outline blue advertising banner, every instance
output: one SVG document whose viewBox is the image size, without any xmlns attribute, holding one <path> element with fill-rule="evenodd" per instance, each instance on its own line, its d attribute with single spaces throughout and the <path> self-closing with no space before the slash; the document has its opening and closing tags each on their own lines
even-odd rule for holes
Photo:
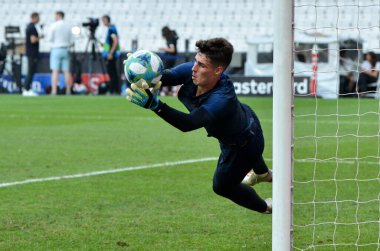
<svg viewBox="0 0 380 251">
<path fill-rule="evenodd" d="M 236 94 L 240 96 L 272 96 L 273 88 L 273 77 L 250 77 L 236 76 L 232 78 Z M 82 74 L 80 83 L 85 89 L 84 93 L 101 94 L 99 86 L 105 83 L 109 80 L 108 75 L 104 74 Z M 32 84 L 32 90 L 40 95 L 49 93 L 51 82 L 51 74 L 48 73 L 44 74 L 35 74 Z M 298 96 L 311 96 L 310 81 L 310 77 L 294 77 L 294 94 Z M 0 92 L 5 93 L 19 93 L 18 88 L 10 76 L 0 77 Z M 63 91 L 65 87 L 63 74 L 60 74 L 59 79 L 59 88 Z M 126 85 L 124 80 L 121 87 L 122 95 L 125 95 Z M 75 91 L 75 84 L 73 90 Z M 24 75 L 23 80 L 24 82 Z"/>
<path fill-rule="evenodd" d="M 43 74 L 39 73 L 41 74 L 35 74 L 33 80 L 32 85 L 31 87 L 34 92 L 40 94 L 46 94 L 47 89 L 50 89 L 51 83 L 51 74 L 47 73 Z M 18 87 L 10 75 L 4 75 L 0 77 L 0 92 L 6 93 L 13 94 L 19 93 L 19 89 Z M 59 88 L 63 89 L 65 87 L 63 74 L 59 74 L 59 82 L 58 84 Z M 22 76 L 22 82 L 24 82 L 26 76 Z"/>
</svg>

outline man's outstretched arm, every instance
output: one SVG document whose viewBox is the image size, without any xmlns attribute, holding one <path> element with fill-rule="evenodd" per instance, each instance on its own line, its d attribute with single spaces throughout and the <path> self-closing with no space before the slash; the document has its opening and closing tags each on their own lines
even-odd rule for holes
<svg viewBox="0 0 380 251">
<path fill-rule="evenodd" d="M 178 129 L 184 132 L 195 130 L 205 126 L 209 124 L 212 119 L 210 115 L 207 110 L 202 107 L 198 108 L 194 110 L 190 113 L 184 113 L 173 108 L 165 104 L 166 103 L 159 102 L 158 108 L 154 110 L 155 113 L 167 122 Z"/>
<path fill-rule="evenodd" d="M 187 114 L 170 107 L 160 101 L 156 93 L 159 90 L 161 83 L 160 83 L 155 86 L 156 90 L 152 88 L 150 90 L 148 86 L 145 82 L 141 85 L 144 87 L 139 88 L 134 84 L 131 85 L 131 89 L 127 88 L 127 99 L 133 103 L 143 108 L 150 109 L 170 124 L 180 130 L 185 132 L 188 131 L 195 130 L 208 125 L 212 121 L 212 117 L 208 111 L 205 108 L 201 107 L 193 110 L 191 113 Z"/>
</svg>

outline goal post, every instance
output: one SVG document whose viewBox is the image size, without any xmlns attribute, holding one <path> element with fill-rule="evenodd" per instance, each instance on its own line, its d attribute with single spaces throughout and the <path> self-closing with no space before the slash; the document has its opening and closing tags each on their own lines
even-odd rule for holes
<svg viewBox="0 0 380 251">
<path fill-rule="evenodd" d="M 292 110 L 293 104 L 293 4 L 293 0 L 273 0 L 274 13 L 274 48 L 273 65 L 274 69 L 273 82 L 273 174 L 273 203 L 272 226 L 272 251 L 287 251 L 291 250 L 292 235 L 291 225 L 292 227 L 292 169 L 293 163 L 292 156 L 293 134 Z"/>
<path fill-rule="evenodd" d="M 273 0 L 273 32 L 274 36 L 273 57 L 273 185 L 272 251 L 309 250 L 361 251 L 372 250 L 380 251 L 380 99 L 380 77 L 376 80 L 365 75 L 379 71 L 379 59 L 373 60 L 380 51 L 380 0 Z M 299 77 L 307 81 L 308 90 L 303 93 L 296 92 Z"/>
</svg>

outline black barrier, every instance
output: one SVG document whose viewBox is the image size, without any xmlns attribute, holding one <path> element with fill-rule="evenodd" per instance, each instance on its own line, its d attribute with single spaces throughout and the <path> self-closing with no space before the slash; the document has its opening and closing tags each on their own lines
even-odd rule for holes
<svg viewBox="0 0 380 251">
<path fill-rule="evenodd" d="M 230 77 L 232 78 L 235 89 L 236 94 L 242 96 L 273 96 L 273 77 L 254 77 L 236 76 Z M 310 96 L 310 77 L 294 77 L 294 94 L 298 96 Z"/>
</svg>

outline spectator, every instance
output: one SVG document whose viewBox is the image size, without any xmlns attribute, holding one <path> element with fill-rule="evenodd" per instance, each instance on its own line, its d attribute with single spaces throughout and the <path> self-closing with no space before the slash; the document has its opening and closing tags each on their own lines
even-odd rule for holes
<svg viewBox="0 0 380 251">
<path fill-rule="evenodd" d="M 57 89 L 59 73 L 61 71 L 63 71 L 65 80 L 66 90 L 66 95 L 70 94 L 71 87 L 72 83 L 72 79 L 70 71 L 70 61 L 69 48 L 72 43 L 72 35 L 71 28 L 64 20 L 64 13 L 61 11 L 57 11 L 55 14 L 55 20 L 57 21 L 52 24 L 49 36 L 49 42 L 51 43 L 50 64 L 50 68 L 52 71 L 52 84 L 51 95 L 57 95 Z"/>
<path fill-rule="evenodd" d="M 162 32 L 162 36 L 165 38 L 167 47 L 163 47 L 159 48 L 159 50 L 164 52 L 163 62 L 164 64 L 165 69 L 173 68 L 176 64 L 177 46 L 178 35 L 177 34 L 174 30 L 171 30 L 168 26 L 164 26 L 161 31 Z M 164 90 L 162 94 L 172 95 L 172 86 L 167 86 L 165 92 Z"/>
<path fill-rule="evenodd" d="M 366 92 L 368 89 L 368 85 L 377 81 L 379 76 L 380 66 L 380 62 L 377 62 L 376 54 L 373 52 L 367 52 L 365 56 L 366 60 L 362 63 L 361 68 L 361 72 L 359 75 L 357 87 L 359 92 Z"/>
<path fill-rule="evenodd" d="M 26 54 L 28 62 L 28 71 L 27 76 L 24 83 L 24 88 L 22 94 L 24 96 L 37 96 L 37 94 L 31 90 L 31 85 L 33 77 L 36 72 L 39 58 L 39 42 L 44 36 L 39 36 L 38 32 L 36 28 L 36 24 L 40 21 L 39 14 L 34 11 L 31 15 L 31 21 L 28 25 L 26 29 Z"/>
<path fill-rule="evenodd" d="M 117 67 L 117 60 L 120 54 L 120 50 L 119 41 L 117 30 L 115 25 L 111 24 L 111 18 L 107 15 L 103 15 L 102 20 L 103 24 L 108 28 L 106 37 L 104 45 L 103 56 L 106 60 L 107 71 L 110 78 L 110 87 L 109 92 L 112 94 L 120 94 L 120 89 L 118 72 Z"/>
<path fill-rule="evenodd" d="M 165 68 L 171 68 L 175 66 L 176 60 L 175 56 L 177 55 L 177 43 L 178 37 L 175 31 L 170 29 L 168 26 L 166 26 L 162 28 L 162 35 L 165 39 L 166 41 L 167 47 L 163 47 L 159 48 L 159 50 L 164 52 L 166 56 L 169 56 L 165 58 L 164 59 L 164 64 Z"/>
<path fill-rule="evenodd" d="M 355 92 L 355 79 L 357 79 L 357 69 L 357 65 L 351 58 L 346 55 L 346 50 L 345 48 L 341 48 L 339 52 L 339 73 L 340 81 L 339 90 L 339 94 L 351 94 Z"/>
</svg>

